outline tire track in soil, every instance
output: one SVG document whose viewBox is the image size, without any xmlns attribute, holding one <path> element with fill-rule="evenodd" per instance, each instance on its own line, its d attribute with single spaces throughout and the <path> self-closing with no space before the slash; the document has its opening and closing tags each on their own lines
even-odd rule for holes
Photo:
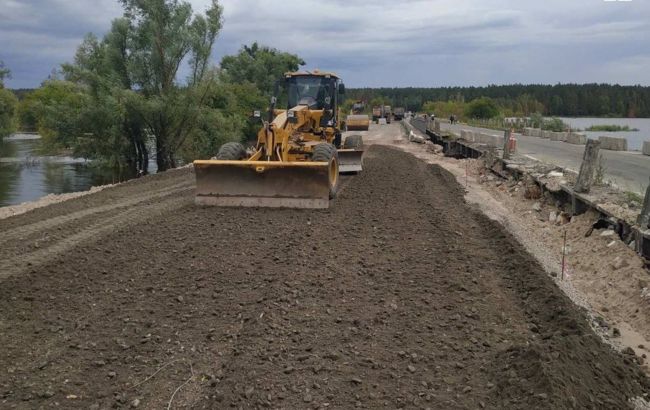
<svg viewBox="0 0 650 410">
<path fill-rule="evenodd" d="M 193 185 L 187 181 L 169 187 L 151 192 L 146 192 L 131 198 L 126 198 L 122 201 L 114 202 L 104 205 L 80 210 L 48 219 L 38 221 L 3 231 L 2 237 L 0 237 L 0 246 L 12 241 L 22 241 L 26 240 L 33 235 L 41 234 L 46 230 L 81 219 L 115 210 L 121 208 L 125 208 L 137 205 L 143 202 L 161 198 L 174 193 L 180 190 L 189 188 Z"/>
<path fill-rule="evenodd" d="M 38 223 L 49 219 L 67 215 L 80 211 L 85 211 L 117 202 L 122 202 L 143 196 L 151 195 L 155 191 L 168 189 L 172 186 L 186 184 L 190 187 L 194 182 L 193 170 L 189 168 L 181 168 L 162 173 L 149 175 L 112 186 L 95 193 L 34 209 L 29 212 L 6 218 L 0 220 L 0 232 L 4 232 L 34 223 Z"/>
<path fill-rule="evenodd" d="M 117 211 L 116 215 L 102 216 L 98 218 L 92 218 L 92 223 L 85 224 L 81 227 L 75 226 L 76 233 L 56 238 L 45 247 L 39 248 L 11 257 L 4 257 L 0 262 L 0 280 L 12 275 L 19 275 L 28 270 L 34 270 L 43 264 L 79 245 L 99 240 L 103 236 L 133 222 L 142 223 L 189 203 L 188 197 L 192 196 L 192 188 L 181 190 L 177 189 L 187 185 L 184 184 L 135 200 L 106 206 L 98 212 Z M 82 217 L 97 216 L 90 210 L 85 214 L 81 211 L 65 216 L 58 217 L 49 225 L 44 220 L 42 224 L 37 223 L 26 226 L 24 233 L 17 228 L 15 233 L 22 236 L 34 233 L 35 225 L 50 228 L 57 225 L 73 222 Z M 176 196 L 181 195 L 181 198 L 165 198 L 171 195 Z M 122 210 L 121 208 L 135 205 L 132 209 Z M 162 201 L 157 203 L 151 203 L 156 200 Z"/>
<path fill-rule="evenodd" d="M 175 396 L 174 408 L 442 408 L 627 408 L 629 399 L 649 388 L 639 367 L 601 343 L 588 326 L 585 319 L 526 252 L 504 229 L 464 203 L 461 189 L 450 174 L 396 150 L 373 145 L 363 173 L 352 178 L 330 208 L 325 211 L 197 208 L 187 202 L 141 222 L 137 218 L 102 237 L 102 245 L 80 243 L 36 270 L 2 280 L 0 288 L 1 333 L 0 372 L 0 405 L 9 408 L 36 408 L 61 403 L 67 408 L 128 408 L 136 398 L 141 408 L 165 408 L 174 390 L 189 378 L 189 362 L 197 376 Z"/>
</svg>

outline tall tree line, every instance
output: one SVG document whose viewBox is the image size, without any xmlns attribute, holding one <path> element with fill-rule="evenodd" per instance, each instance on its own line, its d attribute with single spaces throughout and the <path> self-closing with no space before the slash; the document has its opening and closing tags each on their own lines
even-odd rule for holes
<svg viewBox="0 0 650 410">
<path fill-rule="evenodd" d="M 512 85 L 492 85 L 484 87 L 400 88 L 350 88 L 348 97 L 368 101 L 379 99 L 387 100 L 394 106 L 402 106 L 412 111 L 419 111 L 427 101 L 469 101 L 483 97 L 493 98 L 501 107 L 514 107 L 520 98 L 528 98 L 538 102 L 543 106 L 543 114 L 551 116 L 589 116 L 650 117 L 650 87 L 638 86 L 627 86 L 604 84 L 585 84 L 529 85 L 516 84 Z"/>
<path fill-rule="evenodd" d="M 125 10 L 123 16 L 113 20 L 110 31 L 101 39 L 89 33 L 78 48 L 73 62 L 62 65 L 60 72 L 44 81 L 41 87 L 31 92 L 24 92 L 16 113 L 22 129 L 36 129 L 43 137 L 43 143 L 53 150 L 70 149 L 76 157 L 101 160 L 110 165 L 132 166 L 140 172 L 148 173 L 149 156 L 155 157 L 158 171 L 176 167 L 178 159 L 186 161 L 214 156 L 219 146 L 228 141 L 240 141 L 254 135 L 257 125 L 248 118 L 254 109 L 262 109 L 269 103 L 271 79 L 278 79 L 284 72 L 296 70 L 305 62 L 297 56 L 254 43 L 241 49 L 238 54 L 224 57 L 219 67 L 209 63 L 222 23 L 222 7 L 217 0 L 210 0 L 205 13 L 194 13 L 189 2 L 181 0 L 119 0 Z"/>
<path fill-rule="evenodd" d="M 17 104 L 17 99 L 13 93 L 4 87 L 4 80 L 9 77 L 11 73 L 9 69 L 5 67 L 3 62 L 0 60 L 0 144 L 3 138 L 11 133 L 15 130 L 15 121 L 14 117 Z"/>
</svg>

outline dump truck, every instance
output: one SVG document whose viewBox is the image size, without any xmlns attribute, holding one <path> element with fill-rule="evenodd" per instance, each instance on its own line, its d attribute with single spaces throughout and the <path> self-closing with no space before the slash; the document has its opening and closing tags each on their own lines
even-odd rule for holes
<svg viewBox="0 0 650 410">
<path fill-rule="evenodd" d="M 383 116 L 386 120 L 387 123 L 390 124 L 392 119 L 392 111 L 391 106 L 386 105 L 384 106 L 383 107 Z"/>
<path fill-rule="evenodd" d="M 381 106 L 377 106 L 373 107 L 373 121 L 377 123 L 379 123 L 380 118 L 381 119 L 385 119 L 386 123 L 390 123 L 392 118 L 392 113 L 391 106 L 385 105 Z"/>
<path fill-rule="evenodd" d="M 346 90 L 339 76 L 333 73 L 315 70 L 311 72 L 289 72 L 278 82 L 265 117 L 259 110 L 253 116 L 262 123 L 255 146 L 248 149 L 238 142 L 230 142 L 222 145 L 214 159 L 194 161 L 196 184 L 195 203 L 199 205 L 214 206 L 313 208 L 327 208 L 339 189 L 339 173 L 348 172 L 353 173 L 362 171 L 363 152 L 363 141 L 361 135 L 350 135 L 342 142 L 338 104 Z"/>
<path fill-rule="evenodd" d="M 346 119 L 346 129 L 349 131 L 355 130 L 362 131 L 368 131 L 370 123 L 370 119 L 368 115 L 364 114 L 365 107 L 365 103 L 362 101 L 356 101 L 353 105 L 349 114 Z"/>
<path fill-rule="evenodd" d="M 372 108 L 372 118 L 373 122 L 378 122 L 379 118 L 383 118 L 383 107 L 379 106 L 376 106 Z"/>
<path fill-rule="evenodd" d="M 395 121 L 402 121 L 405 115 L 405 109 L 402 107 L 395 107 L 393 114 Z"/>
</svg>

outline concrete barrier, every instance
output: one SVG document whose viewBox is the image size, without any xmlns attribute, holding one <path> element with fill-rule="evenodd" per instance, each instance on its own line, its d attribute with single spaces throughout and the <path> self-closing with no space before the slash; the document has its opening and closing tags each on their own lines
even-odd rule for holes
<svg viewBox="0 0 650 410">
<path fill-rule="evenodd" d="M 502 147 L 503 143 L 503 137 L 494 135 L 487 134 L 469 130 L 461 130 L 461 138 L 469 142 L 484 144 L 496 147 Z"/>
<path fill-rule="evenodd" d="M 552 141 L 562 141 L 562 142 L 566 141 L 567 137 L 567 133 L 563 132 L 555 132 L 549 131 L 548 134 L 548 138 Z"/>
<path fill-rule="evenodd" d="M 627 138 L 622 138 L 603 136 L 599 136 L 599 140 L 601 144 L 601 149 L 616 151 L 627 151 Z"/>
<path fill-rule="evenodd" d="M 487 134 L 481 134 L 483 133 L 479 134 L 479 141 L 480 143 L 496 147 L 500 147 L 503 146 L 503 137 L 496 136 Z"/>
<path fill-rule="evenodd" d="M 643 144 L 642 152 L 645 156 L 646 155 L 650 156 L 650 141 L 645 141 Z"/>
<path fill-rule="evenodd" d="M 552 141 L 558 141 L 565 142 L 576 145 L 586 145 L 587 139 L 586 135 L 573 132 L 556 132 L 544 130 L 537 128 L 524 127 L 521 135 L 548 139 Z M 503 137 L 480 133 L 467 130 L 464 130 L 460 132 L 462 138 L 468 141 L 486 144 L 499 147 L 503 144 Z M 648 151 L 650 156 L 650 140 L 648 143 Z"/>
<path fill-rule="evenodd" d="M 523 133 L 521 133 L 525 136 L 538 137 L 538 138 L 542 137 L 542 129 L 527 127 L 523 129 Z"/>
<path fill-rule="evenodd" d="M 567 134 L 566 142 L 570 144 L 579 145 L 586 145 L 586 143 L 587 139 L 585 134 L 582 134 L 571 132 Z"/>
</svg>

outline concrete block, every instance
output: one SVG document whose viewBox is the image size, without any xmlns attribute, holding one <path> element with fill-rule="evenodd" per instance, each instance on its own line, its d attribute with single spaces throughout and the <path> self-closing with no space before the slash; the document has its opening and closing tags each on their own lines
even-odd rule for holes
<svg viewBox="0 0 650 410">
<path fill-rule="evenodd" d="M 478 133 L 477 138 L 477 142 L 487 145 L 497 147 L 501 147 L 503 144 L 503 137 L 492 135 L 482 133 Z"/>
<path fill-rule="evenodd" d="M 585 134 L 582 134 L 571 132 L 566 135 L 568 136 L 567 137 L 566 142 L 570 144 L 579 145 L 586 145 L 586 143 L 587 139 Z"/>
<path fill-rule="evenodd" d="M 646 141 L 643 143 L 643 147 L 642 149 L 643 155 L 647 155 L 650 156 L 650 141 Z"/>
<path fill-rule="evenodd" d="M 549 132 L 549 139 L 552 141 L 562 141 L 562 142 L 566 141 L 567 137 L 567 133 L 563 132 Z"/>
<path fill-rule="evenodd" d="M 600 148 L 602 149 L 616 151 L 627 151 L 627 138 L 622 138 L 603 136 L 599 136 L 599 140 L 601 144 Z"/>
</svg>

